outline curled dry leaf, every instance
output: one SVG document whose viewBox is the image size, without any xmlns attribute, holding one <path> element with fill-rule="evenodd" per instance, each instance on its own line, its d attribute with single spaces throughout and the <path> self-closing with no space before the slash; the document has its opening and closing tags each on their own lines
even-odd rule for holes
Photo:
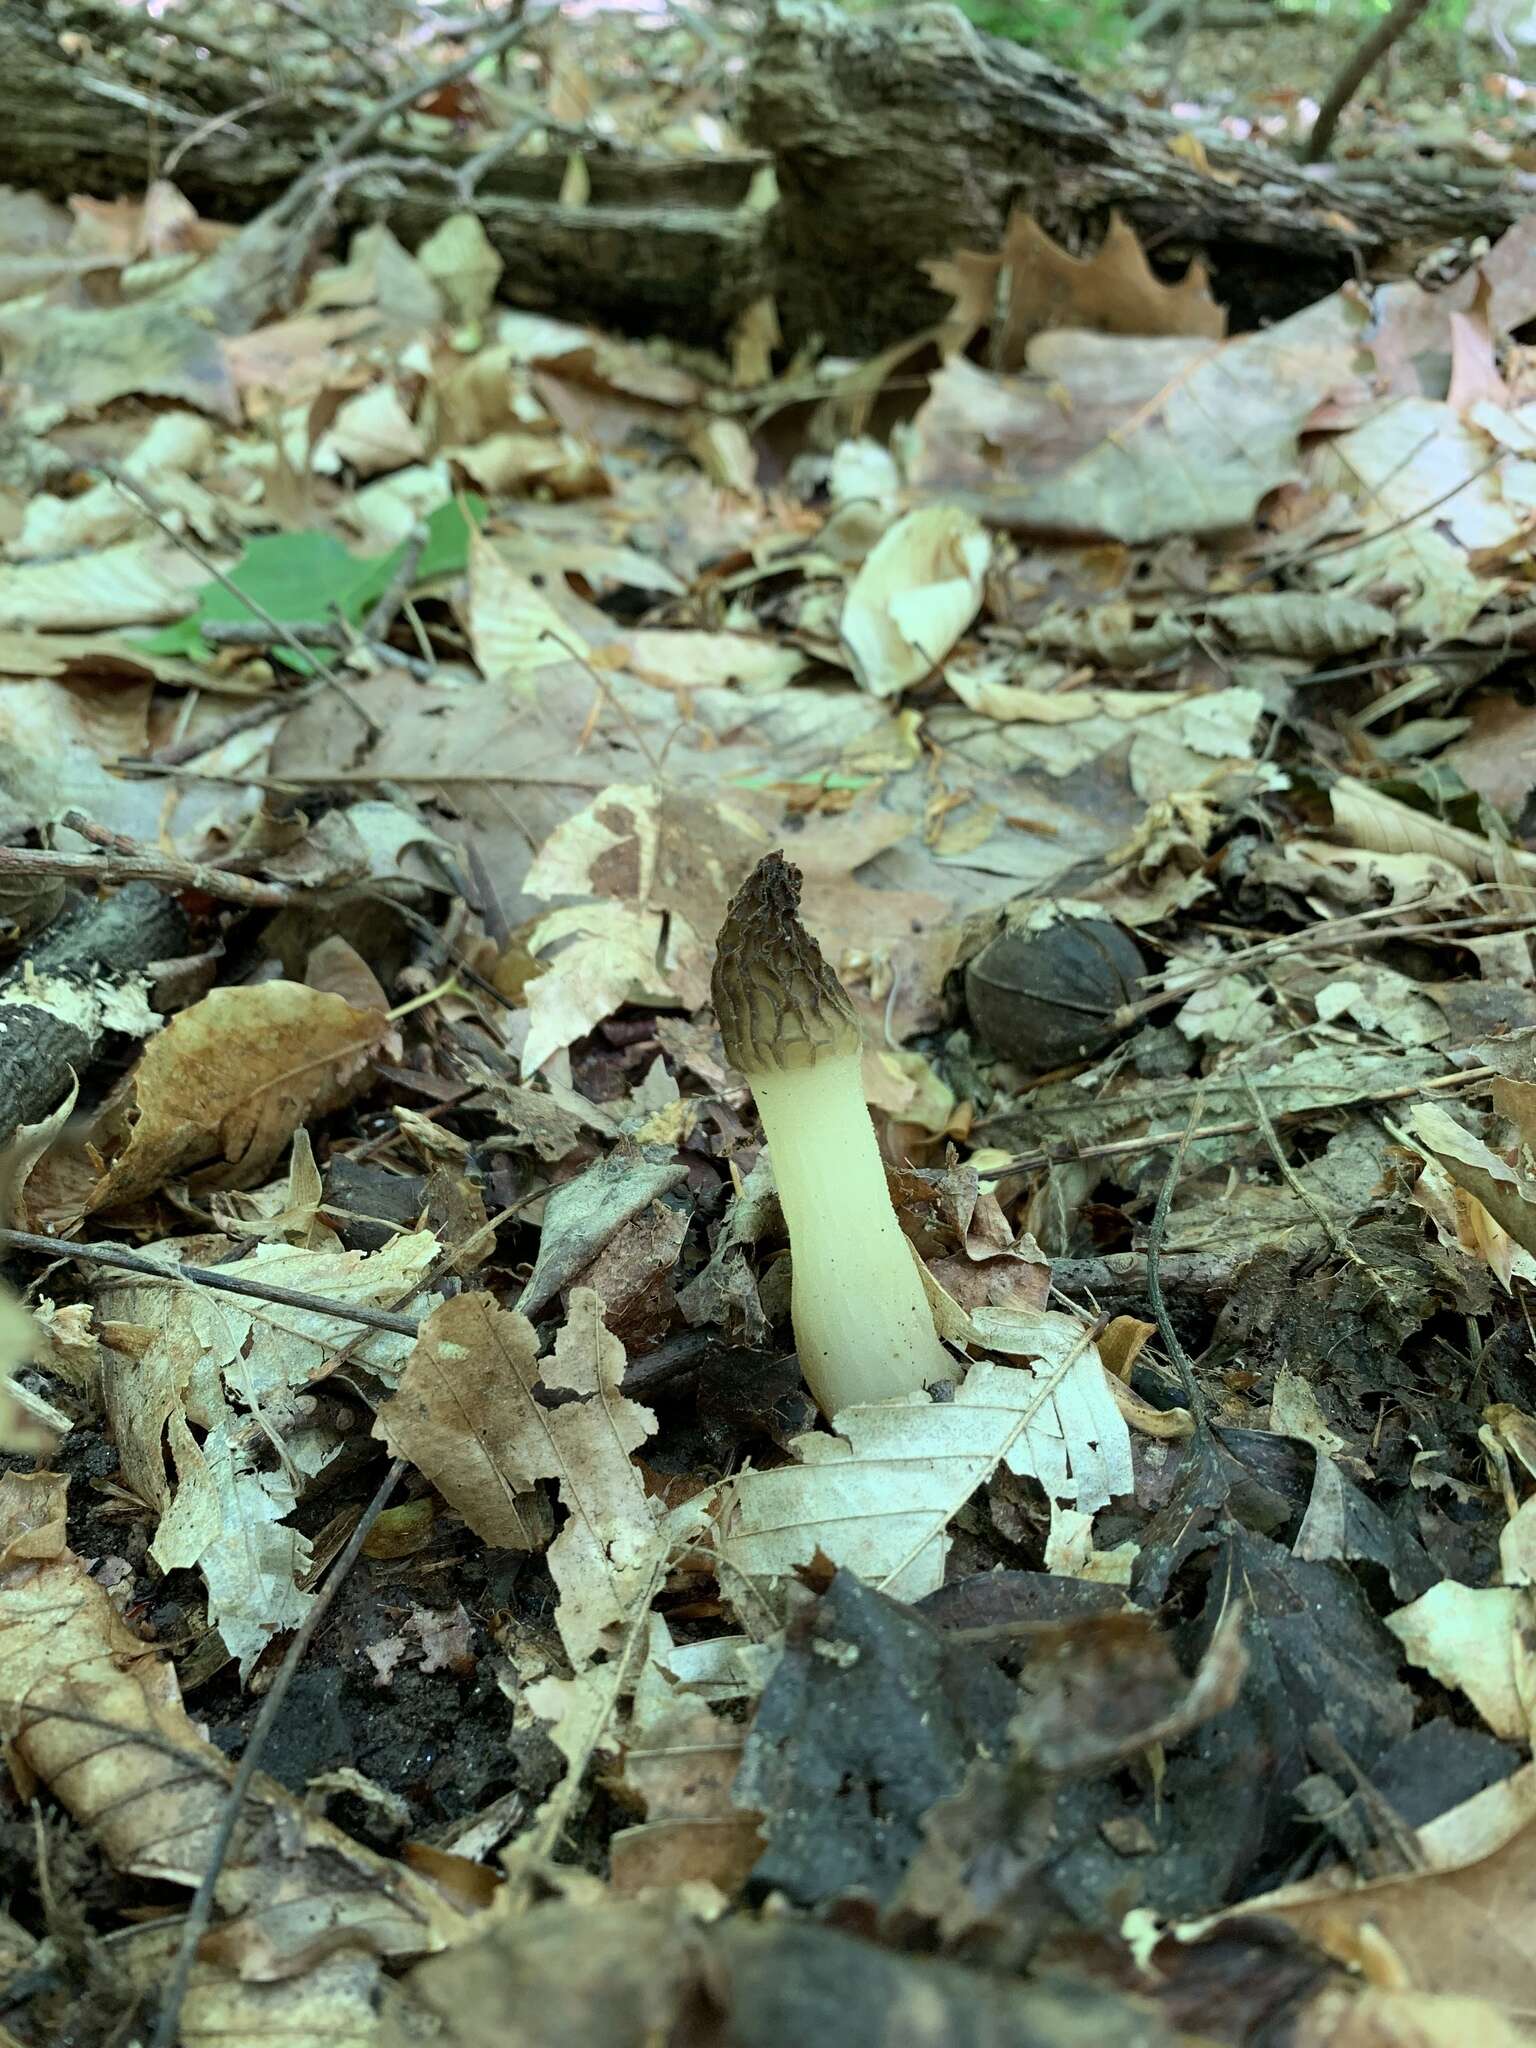
<svg viewBox="0 0 1536 2048">
<path fill-rule="evenodd" d="M 179 1015 L 154 1038 L 99 1120 L 92 1139 L 110 1163 L 83 1201 L 83 1213 L 108 1212 L 146 1198 L 177 1174 L 206 1167 L 211 1184 L 248 1186 L 268 1174 L 300 1125 L 342 1106 L 365 1085 L 370 1057 L 390 1029 L 385 1012 L 355 1008 L 341 997 L 286 980 L 216 990 Z"/>
<path fill-rule="evenodd" d="M 583 1667 L 649 1591 L 661 1545 L 659 1517 L 629 1456 L 655 1430 L 655 1416 L 620 1393 L 625 1352 L 604 1326 L 602 1302 L 588 1288 L 572 1290 L 570 1319 L 557 1338 L 553 1358 L 538 1362 L 536 1336 L 525 1316 L 499 1308 L 490 1294 L 460 1295 L 431 1314 L 403 1374 L 399 1393 L 380 1407 L 375 1432 L 424 1471 L 485 1541 L 508 1547 L 530 1549 L 541 1535 L 539 1519 L 527 1497 L 539 1478 L 555 1478 L 569 1518 L 549 1551 L 550 1570 L 562 1595 L 555 1619 L 574 1665 Z M 538 1382 L 581 1398 L 547 1408 L 534 1394 Z"/>
<path fill-rule="evenodd" d="M 1451 1180 L 1486 1211 L 1500 1229 L 1528 1254 L 1536 1255 L 1536 1185 L 1437 1103 L 1416 1103 L 1408 1119 L 1413 1133 L 1434 1156 Z"/>
<path fill-rule="evenodd" d="M 931 505 L 907 514 L 891 527 L 871 551 L 850 587 L 842 614 L 840 634 L 861 686 L 876 696 L 892 696 L 924 679 L 943 662 L 979 611 L 992 544 L 976 518 L 953 506 Z"/>
</svg>

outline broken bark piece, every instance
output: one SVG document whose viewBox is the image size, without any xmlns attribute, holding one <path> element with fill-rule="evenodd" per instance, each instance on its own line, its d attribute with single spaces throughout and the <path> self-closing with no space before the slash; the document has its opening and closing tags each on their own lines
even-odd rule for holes
<svg viewBox="0 0 1536 2048">
<path fill-rule="evenodd" d="M 170 958 L 185 948 L 187 919 L 175 901 L 148 883 L 133 883 L 114 893 L 80 903 L 23 953 L 0 983 L 0 1145 L 9 1143 L 19 1126 L 39 1121 L 60 1104 L 74 1078 L 83 1077 L 102 1039 L 115 1027 L 112 997 L 154 962 Z"/>
</svg>

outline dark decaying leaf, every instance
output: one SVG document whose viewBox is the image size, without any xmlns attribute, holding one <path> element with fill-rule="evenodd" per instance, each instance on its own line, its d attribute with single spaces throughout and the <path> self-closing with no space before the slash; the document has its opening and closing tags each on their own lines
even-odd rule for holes
<svg viewBox="0 0 1536 2048">
<path fill-rule="evenodd" d="M 884 2048 L 901 2041 L 957 2042 L 977 2048 L 1174 2048 L 1175 2036 L 1146 1999 L 1070 1980 L 1031 1985 L 942 1962 L 903 1956 L 831 1929 L 785 1921 L 702 1925 L 663 1903 L 587 1906 L 551 1904 L 497 1927 L 441 1964 L 415 1970 L 382 2035 L 381 2048 L 408 2048 L 427 2014 L 445 2048 L 502 2048 L 511 2030 L 530 2048 L 642 2048 L 661 2040 L 710 2042 L 718 2048 L 781 2048 L 785 2042 L 836 2039 L 848 2048 Z"/>
<path fill-rule="evenodd" d="M 758 1710 L 737 1784 L 738 1800 L 763 1812 L 768 1847 L 752 1874 L 758 1893 L 778 1890 L 805 1905 L 861 1891 L 883 1900 L 893 1892 L 918 1842 L 921 1815 L 958 1788 L 967 1762 L 981 1748 L 1001 1750 L 1014 1700 L 1012 1686 L 980 1652 L 955 1645 L 912 1612 L 839 1571 L 825 1594 L 801 1614 Z"/>
</svg>

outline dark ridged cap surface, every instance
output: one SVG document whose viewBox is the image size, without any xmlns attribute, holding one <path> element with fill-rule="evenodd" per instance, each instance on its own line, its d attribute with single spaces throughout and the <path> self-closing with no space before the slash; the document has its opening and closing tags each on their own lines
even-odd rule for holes
<svg viewBox="0 0 1536 2048">
<path fill-rule="evenodd" d="M 806 1068 L 827 1055 L 857 1050 L 861 1038 L 853 1005 L 799 917 L 801 874 L 777 850 L 761 860 L 733 899 L 719 933 L 712 979 L 712 998 L 727 1057 L 743 1075 Z"/>
</svg>

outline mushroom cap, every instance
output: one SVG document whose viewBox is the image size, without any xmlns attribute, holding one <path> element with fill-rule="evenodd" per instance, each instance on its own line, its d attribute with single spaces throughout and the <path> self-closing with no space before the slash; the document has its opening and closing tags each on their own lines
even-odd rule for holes
<svg viewBox="0 0 1536 2048">
<path fill-rule="evenodd" d="M 808 1067 L 827 1057 L 859 1050 L 861 1039 L 855 1007 L 798 916 L 802 875 L 777 849 L 762 858 L 734 897 L 719 933 L 710 987 L 727 1059 L 744 1074 L 787 1072 Z"/>
</svg>

